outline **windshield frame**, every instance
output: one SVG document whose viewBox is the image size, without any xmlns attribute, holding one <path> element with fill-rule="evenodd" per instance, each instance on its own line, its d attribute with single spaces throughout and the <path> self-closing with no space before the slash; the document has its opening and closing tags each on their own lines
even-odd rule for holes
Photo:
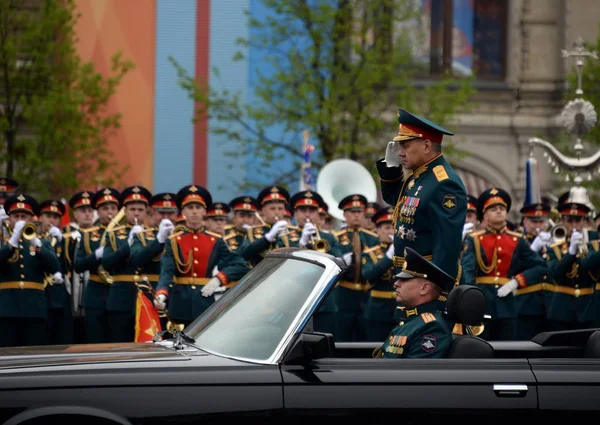
<svg viewBox="0 0 600 425">
<path fill-rule="evenodd" d="M 331 255 L 308 250 L 296 249 L 280 249 L 269 252 L 266 258 L 274 258 L 283 261 L 297 261 L 310 262 L 324 269 L 319 279 L 310 294 L 299 309 L 298 313 L 294 319 L 267 360 L 227 355 L 204 347 L 195 343 L 197 348 L 208 353 L 225 358 L 257 364 L 274 365 L 279 364 L 294 336 L 302 330 L 317 307 L 329 292 L 329 290 L 335 283 L 342 270 Z M 224 295 L 219 301 L 214 303 L 184 330 L 186 334 L 195 339 L 199 331 L 192 331 L 206 316 L 214 314 L 215 309 L 223 302 L 227 302 L 229 298 L 244 295 L 236 295 L 240 289 L 241 283 Z M 253 268 L 243 279 L 251 273 Z"/>
</svg>

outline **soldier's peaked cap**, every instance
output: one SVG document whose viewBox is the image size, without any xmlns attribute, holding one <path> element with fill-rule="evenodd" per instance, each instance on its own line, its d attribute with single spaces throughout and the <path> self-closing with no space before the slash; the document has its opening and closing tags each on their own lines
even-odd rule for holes
<svg viewBox="0 0 600 425">
<path fill-rule="evenodd" d="M 114 203 L 118 205 L 120 204 L 120 192 L 115 189 L 111 187 L 106 187 L 101 189 L 95 194 L 92 202 L 94 207 L 97 208 L 102 205 L 108 203 Z"/>
<path fill-rule="evenodd" d="M 163 211 L 168 212 L 177 210 L 177 206 L 176 199 L 177 195 L 173 193 L 159 193 L 152 196 L 150 200 L 150 206 L 154 209 L 158 211 Z"/>
<path fill-rule="evenodd" d="M 23 193 L 19 193 L 11 196 L 7 199 L 4 205 L 5 210 L 8 215 L 14 212 L 23 212 L 28 213 L 32 215 L 36 215 L 38 211 L 39 207 L 38 202 L 31 196 Z"/>
<path fill-rule="evenodd" d="M 230 201 L 229 205 L 233 211 L 239 211 L 256 212 L 258 209 L 258 203 L 256 199 L 252 197 L 248 196 L 241 196 L 235 198 Z"/>
<path fill-rule="evenodd" d="M 6 177 L 0 177 L 0 194 L 12 193 L 13 192 L 18 188 L 19 184 L 16 180 Z"/>
<path fill-rule="evenodd" d="M 478 214 L 482 215 L 487 209 L 496 205 L 502 205 L 506 207 L 507 212 L 509 212 L 511 207 L 512 201 L 510 195 L 505 190 L 498 188 L 493 187 L 482 192 L 478 199 Z"/>
<path fill-rule="evenodd" d="M 62 217 L 66 211 L 65 205 L 61 201 L 55 200 L 46 200 L 40 204 L 39 212 L 40 214 L 45 213 L 53 214 L 58 215 Z"/>
<path fill-rule="evenodd" d="M 197 185 L 187 185 L 180 189 L 177 194 L 177 204 L 180 209 L 189 204 L 196 203 L 201 205 L 205 208 L 211 204 L 212 204 L 212 197 L 209 191 L 205 188 L 201 186 Z"/>
<path fill-rule="evenodd" d="M 425 279 L 435 284 L 443 290 L 443 291 L 448 292 L 453 288 L 456 282 L 455 278 L 449 275 L 437 266 L 419 254 L 413 249 L 409 247 L 406 247 L 404 253 L 405 259 L 402 270 L 396 277 L 399 279 L 411 279 L 417 277 Z"/>
<path fill-rule="evenodd" d="M 132 186 L 123 190 L 121 194 L 121 205 L 125 206 L 130 203 L 139 202 L 149 205 L 152 196 L 151 192 L 147 189 L 141 186 Z"/>
<path fill-rule="evenodd" d="M 71 209 L 76 209 L 80 207 L 85 207 L 85 206 L 94 208 L 92 203 L 95 195 L 95 192 L 85 191 L 81 191 L 76 193 L 71 197 L 69 201 L 69 205 Z"/>
<path fill-rule="evenodd" d="M 291 199 L 291 204 L 294 209 L 304 206 L 317 208 L 321 207 L 324 201 L 320 195 L 316 192 L 308 190 L 304 190 L 306 191 L 301 191 L 294 194 Z"/>
<path fill-rule="evenodd" d="M 286 204 L 290 202 L 290 196 L 288 191 L 284 188 L 280 186 L 274 185 L 272 186 L 268 186 L 261 190 L 257 197 L 258 202 L 261 206 L 269 202 L 282 202 L 286 203 Z"/>
<path fill-rule="evenodd" d="M 420 139 L 426 139 L 441 144 L 444 135 L 454 135 L 454 133 L 436 124 L 431 121 L 400 108 L 397 113 L 399 126 L 398 129 L 398 135 L 392 140 L 397 141 L 406 141 L 419 138 Z"/>
</svg>

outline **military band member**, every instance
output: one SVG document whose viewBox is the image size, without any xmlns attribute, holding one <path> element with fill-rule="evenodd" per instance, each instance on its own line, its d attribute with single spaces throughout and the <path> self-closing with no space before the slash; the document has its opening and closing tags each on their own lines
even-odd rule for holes
<svg viewBox="0 0 600 425">
<path fill-rule="evenodd" d="M 365 221 L 363 222 L 363 226 L 365 229 L 374 231 L 375 230 L 375 226 L 372 220 L 371 219 L 374 214 L 382 208 L 378 203 L 374 202 L 368 202 L 366 207 L 365 210 Z"/>
<path fill-rule="evenodd" d="M 397 280 L 394 284 L 397 296 L 396 301 L 406 307 L 406 319 L 400 322 L 389 334 L 382 347 L 374 352 L 374 357 L 393 358 L 442 358 L 447 357 L 452 340 L 451 327 L 443 312 L 439 310 L 438 300 L 441 293 L 450 291 L 455 285 L 455 277 L 449 275 L 412 249 L 406 248 L 404 254 L 403 270 L 396 276 Z"/>
<path fill-rule="evenodd" d="M 78 245 L 75 263 L 75 272 L 84 274 L 89 271 L 89 280 L 84 290 L 83 303 L 85 314 L 86 337 L 88 343 L 103 343 L 110 342 L 110 336 L 107 306 L 110 286 L 112 279 L 102 266 L 102 259 L 105 246 L 100 244 L 106 228 L 118 212 L 120 194 L 115 188 L 105 187 L 96 192 L 91 203 L 98 214 L 98 224 L 90 228 L 80 230 L 82 237 Z"/>
<path fill-rule="evenodd" d="M 214 302 L 214 293 L 222 286 L 227 286 L 230 282 L 239 280 L 250 268 L 239 254 L 229 249 L 221 237 L 206 231 L 202 225 L 206 212 L 207 205 L 212 203 L 211 195 L 205 188 L 195 185 L 182 187 L 177 195 L 178 206 L 186 218 L 186 224 L 181 234 L 166 236 L 169 231 L 168 224 L 161 224 L 157 241 L 165 246 L 166 250 L 161 260 L 161 271 L 155 304 L 158 310 L 165 310 L 168 302 L 168 316 L 173 325 L 186 327 Z M 216 267 L 217 273 L 213 274 Z"/>
<path fill-rule="evenodd" d="M 232 211 L 232 226 L 227 232 L 224 239 L 230 249 L 234 251 L 241 250 L 246 240 L 247 229 L 255 225 L 256 223 L 256 214 L 258 211 L 258 203 L 255 198 L 248 196 L 243 196 L 232 199 L 229 204 Z"/>
<path fill-rule="evenodd" d="M 283 218 L 285 213 L 286 205 L 290 200 L 290 196 L 287 190 L 280 186 L 275 185 L 264 188 L 257 197 L 257 201 L 260 207 L 260 213 L 256 215 L 260 223 L 247 229 L 247 242 L 240 254 L 253 266 L 259 263 L 269 251 L 278 248 L 280 236 L 285 236 L 289 222 Z"/>
<path fill-rule="evenodd" d="M 345 271 L 333 292 L 338 311 L 336 315 L 336 330 L 335 335 L 336 341 L 347 342 L 357 342 L 366 340 L 366 331 L 363 313 L 369 296 L 368 292 L 371 287 L 361 275 L 361 266 L 362 252 L 366 249 L 378 244 L 378 235 L 362 227 L 367 200 L 362 194 L 352 194 L 342 199 L 337 207 L 343 211 L 347 226 L 334 234 L 340 243 L 344 261 L 350 268 Z"/>
<path fill-rule="evenodd" d="M 62 282 L 54 284 L 51 278 L 48 278 L 45 293 L 47 300 L 48 315 L 47 322 L 47 343 L 51 345 L 73 344 L 73 318 L 71 306 L 71 299 L 63 280 Z M 65 259 L 63 234 L 59 228 L 62 217 L 66 211 L 65 205 L 61 201 L 55 200 L 48 200 L 40 203 L 40 210 L 41 232 L 44 239 L 46 239 L 54 250 L 60 265 L 60 271 L 64 278 L 67 274 Z"/>
<path fill-rule="evenodd" d="M 319 218 L 320 220 L 318 225 L 320 230 L 326 233 L 331 233 L 333 230 L 333 217 L 329 213 L 329 208 L 327 203 L 323 201 L 319 208 Z"/>
<path fill-rule="evenodd" d="M 152 225 L 157 229 L 162 219 L 166 218 L 176 225 L 176 221 L 178 217 L 178 210 L 176 204 L 176 193 L 159 193 L 153 195 L 150 201 L 150 207 L 152 211 Z"/>
<path fill-rule="evenodd" d="M 205 225 L 207 230 L 220 235 L 223 236 L 225 235 L 225 231 L 228 224 L 229 214 L 231 212 L 231 208 L 228 204 L 220 202 L 215 202 L 207 208 Z"/>
<path fill-rule="evenodd" d="M 486 314 L 491 316 L 491 321 L 485 324 L 485 329 L 480 337 L 490 340 L 512 340 L 523 338 L 525 325 L 517 320 L 519 309 L 517 298 L 520 294 L 526 294 L 532 289 L 537 290 L 537 285 L 550 273 L 545 263 L 539 255 L 532 251 L 528 243 L 521 234 L 506 229 L 506 218 L 512 202 L 507 192 L 497 188 L 492 188 L 483 192 L 478 199 L 478 214 L 486 220 L 487 229 L 470 233 L 466 238 L 462 260 L 464 284 L 480 286 L 486 297 Z"/>
<path fill-rule="evenodd" d="M 385 157 L 377 162 L 377 167 L 381 181 L 381 188 L 384 201 L 395 207 L 394 218 L 395 235 L 394 244 L 396 253 L 403 253 L 405 247 L 411 247 L 450 275 L 460 280 L 459 260 L 462 243 L 462 235 L 467 211 L 467 194 L 461 179 L 442 155 L 442 137 L 453 133 L 427 120 L 400 109 L 398 113 L 399 133 L 388 145 Z M 399 270 L 402 266 L 404 259 L 397 255 L 394 260 L 395 267 Z M 412 171 L 404 178 L 403 167 Z"/>
<path fill-rule="evenodd" d="M 0 248 L 0 347 L 41 345 L 45 343 L 47 312 L 44 290 L 46 275 L 51 275 L 55 284 L 62 280 L 59 263 L 54 251 L 47 241 L 43 240 L 34 232 L 24 233 L 24 227 L 32 221 L 32 217 L 38 211 L 38 205 L 34 197 L 21 193 L 9 197 L 5 203 L 11 234 L 7 244 Z"/>
</svg>

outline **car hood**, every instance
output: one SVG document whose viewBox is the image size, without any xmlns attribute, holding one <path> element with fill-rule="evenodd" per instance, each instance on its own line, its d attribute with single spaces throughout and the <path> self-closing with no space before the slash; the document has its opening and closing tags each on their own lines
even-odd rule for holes
<svg viewBox="0 0 600 425">
<path fill-rule="evenodd" d="M 167 346 L 149 343 L 132 343 L 118 344 L 98 344 L 20 347 L 4 348 L 0 349 L 0 370 L 11 368 L 27 368 L 47 366 L 63 366 L 73 364 L 95 364 L 125 362 L 138 362 L 164 360 L 186 360 L 188 356 Z"/>
</svg>

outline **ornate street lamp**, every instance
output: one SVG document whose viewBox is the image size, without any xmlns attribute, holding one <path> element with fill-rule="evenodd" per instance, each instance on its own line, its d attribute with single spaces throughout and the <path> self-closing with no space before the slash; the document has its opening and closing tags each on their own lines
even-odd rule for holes
<svg viewBox="0 0 600 425">
<path fill-rule="evenodd" d="M 565 105 L 559 117 L 561 123 L 574 139 L 574 145 L 575 157 L 570 157 L 560 152 L 551 142 L 535 137 L 529 139 L 530 152 L 527 164 L 527 174 L 530 175 L 533 166 L 537 166 L 533 157 L 534 149 L 537 146 L 544 149 L 543 155 L 552 167 L 555 174 L 566 173 L 565 180 L 570 182 L 572 174 L 574 185 L 570 193 L 569 201 L 586 204 L 593 209 L 586 190 L 581 184 L 585 176 L 588 180 L 592 180 L 592 176 L 600 173 L 600 151 L 588 157 L 581 157 L 584 149 L 582 138 L 585 134 L 592 130 L 597 121 L 597 114 L 592 103 L 583 99 L 582 80 L 582 68 L 586 58 L 598 59 L 597 52 L 585 50 L 584 40 L 580 37 L 575 41 L 573 51 L 562 50 L 562 58 L 568 58 L 575 57 L 577 80 L 576 98 Z M 530 199 L 531 203 L 540 201 L 535 199 Z"/>
</svg>

